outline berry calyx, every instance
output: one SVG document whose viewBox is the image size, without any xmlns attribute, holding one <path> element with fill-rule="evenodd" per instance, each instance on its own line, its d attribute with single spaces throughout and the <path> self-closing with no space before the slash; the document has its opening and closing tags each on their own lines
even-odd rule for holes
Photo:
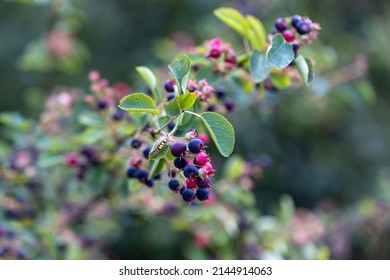
<svg viewBox="0 0 390 280">
<path fill-rule="evenodd" d="M 194 139 L 193 139 L 188 143 L 188 147 L 189 151 L 196 154 L 204 150 L 204 143 L 200 139 L 196 138 Z"/>
<path fill-rule="evenodd" d="M 199 170 L 196 166 L 192 165 L 187 165 L 183 170 L 184 176 L 187 178 L 192 178 L 198 176 Z"/>
<path fill-rule="evenodd" d="M 171 147 L 171 151 L 172 155 L 176 157 L 180 157 L 184 155 L 185 154 L 187 145 L 183 142 L 175 142 Z"/>
<path fill-rule="evenodd" d="M 170 188 L 173 191 L 177 191 L 179 190 L 181 186 L 179 181 L 176 179 L 171 179 L 168 183 L 169 190 Z"/>
<path fill-rule="evenodd" d="M 282 34 L 284 38 L 287 42 L 291 42 L 295 40 L 295 35 L 293 31 L 289 30 L 286 30 L 282 32 Z"/>
<path fill-rule="evenodd" d="M 203 201 L 208 200 L 210 192 L 209 189 L 198 189 L 196 193 L 196 196 L 198 200 Z"/>
<path fill-rule="evenodd" d="M 281 32 L 287 29 L 288 28 L 288 24 L 286 20 L 283 18 L 278 18 L 275 22 L 275 28 L 279 31 Z"/>
<path fill-rule="evenodd" d="M 174 85 L 176 84 L 175 80 L 171 79 L 167 80 L 164 84 L 164 87 L 167 92 L 172 92 L 176 91 L 174 89 Z"/>
<path fill-rule="evenodd" d="M 306 20 L 303 20 L 299 21 L 296 25 L 296 29 L 298 33 L 302 35 L 307 34 L 311 31 L 311 27 L 310 22 L 309 24 Z"/>
<path fill-rule="evenodd" d="M 179 169 L 182 169 L 186 167 L 187 163 L 187 161 L 185 157 L 179 157 L 175 159 L 174 162 L 174 166 Z"/>
<path fill-rule="evenodd" d="M 294 27 L 296 27 L 298 22 L 302 19 L 302 17 L 298 15 L 293 15 L 291 18 L 291 25 Z"/>
<path fill-rule="evenodd" d="M 190 202 L 194 199 L 195 195 L 195 193 L 192 189 L 186 188 L 185 188 L 182 193 L 182 197 L 184 201 L 189 202 Z"/>
</svg>

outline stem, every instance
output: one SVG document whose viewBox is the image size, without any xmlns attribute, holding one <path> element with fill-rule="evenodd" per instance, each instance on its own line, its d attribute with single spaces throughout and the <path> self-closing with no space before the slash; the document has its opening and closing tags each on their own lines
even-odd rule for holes
<svg viewBox="0 0 390 280">
<path fill-rule="evenodd" d="M 184 112 L 186 111 L 182 110 L 175 116 L 171 117 L 172 118 L 159 129 L 154 133 L 157 134 L 158 134 L 173 121 L 177 118 Z M 177 124 L 176 124 L 175 128 L 178 129 L 176 128 Z M 172 133 L 173 132 L 169 133 L 172 134 Z"/>
<path fill-rule="evenodd" d="M 251 47 L 249 43 L 248 39 L 245 39 L 243 40 L 244 44 L 245 50 L 247 53 L 251 53 L 252 49 L 251 51 Z"/>
<path fill-rule="evenodd" d="M 202 117 L 202 116 L 196 113 L 189 111 L 184 110 L 183 112 L 186 113 L 194 115 L 198 117 Z"/>
</svg>

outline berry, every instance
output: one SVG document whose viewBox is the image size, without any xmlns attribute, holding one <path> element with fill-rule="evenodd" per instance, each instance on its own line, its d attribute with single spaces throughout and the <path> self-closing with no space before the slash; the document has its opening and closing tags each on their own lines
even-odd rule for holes
<svg viewBox="0 0 390 280">
<path fill-rule="evenodd" d="M 206 176 L 213 176 L 215 172 L 215 171 L 212 166 L 210 162 L 206 163 L 203 167 L 199 169 L 199 175 L 202 179 L 203 178 Z"/>
<path fill-rule="evenodd" d="M 293 43 L 292 45 L 294 53 L 295 58 L 298 54 L 299 49 L 300 47 L 297 43 Z"/>
<path fill-rule="evenodd" d="M 76 153 L 70 153 L 65 156 L 66 165 L 67 164 L 69 166 L 76 166 L 78 161 L 78 157 Z"/>
<path fill-rule="evenodd" d="M 203 150 L 204 148 L 204 144 L 200 139 L 196 138 L 194 139 L 193 139 L 188 143 L 188 147 L 189 151 L 196 154 Z"/>
<path fill-rule="evenodd" d="M 174 92 L 174 86 L 176 83 L 174 80 L 170 79 L 168 80 L 164 83 L 164 87 L 167 92 Z"/>
<path fill-rule="evenodd" d="M 300 20 L 296 25 L 296 29 L 298 33 L 302 35 L 307 34 L 311 31 L 311 25 L 305 20 Z"/>
<path fill-rule="evenodd" d="M 99 101 L 98 99 L 97 105 L 98 109 L 102 109 L 101 110 L 106 108 L 108 105 L 108 101 L 105 99 L 100 99 Z"/>
<path fill-rule="evenodd" d="M 207 200 L 209 197 L 210 191 L 207 189 L 198 189 L 196 193 L 196 196 L 198 200 L 203 201 Z"/>
<path fill-rule="evenodd" d="M 209 141 L 208 135 L 206 134 L 200 134 L 198 135 L 198 139 L 199 139 L 204 143 L 208 143 Z"/>
<path fill-rule="evenodd" d="M 225 97 L 225 91 L 224 87 L 220 86 L 216 87 L 215 91 L 217 95 L 218 99 L 221 99 Z"/>
<path fill-rule="evenodd" d="M 171 147 L 171 151 L 172 155 L 176 157 L 180 157 L 184 155 L 186 150 L 186 144 L 183 142 L 175 142 Z"/>
<path fill-rule="evenodd" d="M 173 191 L 178 191 L 180 188 L 180 183 L 179 181 L 175 179 L 171 179 L 168 183 L 168 187 Z"/>
<path fill-rule="evenodd" d="M 124 111 L 118 110 L 116 111 L 112 114 L 112 118 L 114 121 L 118 121 L 122 120 L 124 116 L 125 116 Z"/>
<path fill-rule="evenodd" d="M 198 177 L 197 180 L 197 184 L 200 189 L 204 189 L 209 188 L 212 186 L 211 181 L 209 177 L 206 177 L 202 179 L 203 178 Z"/>
<path fill-rule="evenodd" d="M 201 152 L 196 155 L 195 160 L 198 165 L 203 165 L 210 161 L 210 157 L 204 152 Z"/>
<path fill-rule="evenodd" d="M 139 139 L 135 138 L 133 138 L 131 142 L 131 147 L 135 149 L 137 149 L 141 147 L 142 143 Z"/>
<path fill-rule="evenodd" d="M 194 176 L 193 178 L 187 178 L 186 181 L 187 187 L 191 188 L 195 188 L 197 184 L 197 180 Z"/>
<path fill-rule="evenodd" d="M 199 172 L 198 168 L 195 166 L 190 164 L 185 167 L 183 171 L 184 175 L 186 178 L 190 178 L 198 176 L 198 172 Z"/>
<path fill-rule="evenodd" d="M 143 169 L 142 169 L 140 170 L 136 173 L 136 175 L 137 179 L 141 182 L 143 182 L 143 183 L 147 181 L 148 175 L 148 171 Z"/>
<path fill-rule="evenodd" d="M 234 101 L 230 99 L 226 99 L 224 103 L 224 105 L 227 111 L 230 112 L 234 111 L 236 105 L 235 105 Z"/>
<path fill-rule="evenodd" d="M 167 127 L 169 131 L 172 131 L 174 129 L 175 125 L 175 123 L 174 122 L 170 122 Z"/>
<path fill-rule="evenodd" d="M 293 31 L 289 30 L 286 30 L 282 32 L 282 34 L 284 38 L 287 42 L 291 42 L 295 40 L 295 36 Z"/>
<path fill-rule="evenodd" d="M 191 202 L 194 198 L 195 196 L 195 192 L 192 190 L 187 188 L 183 190 L 182 194 L 183 200 L 187 202 Z"/>
<path fill-rule="evenodd" d="M 183 195 L 183 193 L 186 188 L 185 187 L 181 187 L 179 191 L 181 195 L 182 193 Z"/>
<path fill-rule="evenodd" d="M 168 171 L 168 175 L 171 179 L 172 178 L 176 177 L 176 171 L 173 169 L 169 170 Z"/>
<path fill-rule="evenodd" d="M 147 159 L 150 152 L 152 148 L 152 147 L 149 146 L 147 147 L 143 150 L 143 156 Z"/>
<path fill-rule="evenodd" d="M 127 177 L 130 178 L 135 178 L 137 177 L 137 173 L 138 169 L 134 167 L 129 167 L 127 170 Z"/>
<path fill-rule="evenodd" d="M 176 93 L 171 93 L 167 95 L 167 99 L 165 100 L 169 101 L 174 99 L 176 95 L 174 94 Z"/>
<path fill-rule="evenodd" d="M 179 169 L 182 169 L 186 167 L 187 163 L 187 161 L 185 157 L 179 157 L 175 159 L 174 162 L 174 166 Z"/>
<path fill-rule="evenodd" d="M 279 31 L 281 32 L 287 29 L 288 27 L 287 21 L 283 18 L 278 18 L 275 22 L 275 28 Z"/>
<path fill-rule="evenodd" d="M 291 18 L 291 25 L 294 27 L 296 27 L 298 22 L 302 19 L 302 17 L 298 15 L 293 15 Z"/>
<path fill-rule="evenodd" d="M 211 104 L 210 103 L 206 109 L 206 111 L 210 111 L 211 112 L 215 111 L 215 106 Z"/>
<path fill-rule="evenodd" d="M 152 179 L 147 179 L 145 182 L 146 186 L 151 187 L 155 186 L 154 185 L 154 180 Z"/>
<path fill-rule="evenodd" d="M 221 53 L 222 53 L 220 49 L 214 48 L 209 51 L 209 55 L 208 56 L 212 58 L 218 59 L 221 55 Z"/>
</svg>

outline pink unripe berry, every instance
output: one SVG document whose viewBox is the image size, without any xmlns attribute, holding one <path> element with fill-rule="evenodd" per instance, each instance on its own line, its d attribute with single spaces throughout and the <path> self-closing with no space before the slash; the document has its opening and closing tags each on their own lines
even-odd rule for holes
<svg viewBox="0 0 390 280">
<path fill-rule="evenodd" d="M 210 94 L 214 93 L 215 90 L 214 89 L 212 86 L 207 85 L 207 87 L 206 85 L 203 89 L 203 92 L 206 94 Z"/>
<path fill-rule="evenodd" d="M 197 164 L 201 165 L 205 165 L 206 163 L 210 162 L 210 158 L 205 152 L 201 152 L 197 154 L 195 159 Z"/>
<path fill-rule="evenodd" d="M 209 57 L 214 58 L 216 59 L 220 57 L 222 52 L 220 51 L 222 50 L 214 48 L 210 50 L 208 54 Z"/>
<path fill-rule="evenodd" d="M 207 135 L 205 134 L 199 134 L 198 136 L 198 140 L 199 138 L 202 142 L 203 140 L 203 143 L 207 144 L 209 141 L 209 139 Z"/>
<path fill-rule="evenodd" d="M 100 79 L 100 73 L 98 71 L 94 70 L 89 73 L 89 77 L 90 81 L 96 82 L 97 81 Z"/>
<path fill-rule="evenodd" d="M 142 163 L 142 158 L 138 156 L 136 156 L 132 158 L 131 159 L 129 163 L 129 166 L 134 166 L 132 167 L 140 168 L 140 167 Z"/>
<path fill-rule="evenodd" d="M 207 163 L 201 168 L 205 175 L 208 176 L 214 176 L 215 172 L 215 170 L 214 170 L 212 165 L 210 164 L 212 163 Z M 199 173 L 200 175 L 200 171 L 199 169 Z"/>
<path fill-rule="evenodd" d="M 286 30 L 282 32 L 282 34 L 284 38 L 287 42 L 291 42 L 295 40 L 295 35 L 293 31 L 289 30 Z"/>
<path fill-rule="evenodd" d="M 76 166 L 78 161 L 78 155 L 75 153 L 70 153 L 65 156 L 65 161 L 68 166 Z"/>
</svg>

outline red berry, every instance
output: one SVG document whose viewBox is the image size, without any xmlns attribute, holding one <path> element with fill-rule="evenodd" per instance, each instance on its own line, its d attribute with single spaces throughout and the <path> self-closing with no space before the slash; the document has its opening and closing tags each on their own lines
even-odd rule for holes
<svg viewBox="0 0 390 280">
<path fill-rule="evenodd" d="M 284 37 L 284 38 L 287 42 L 291 42 L 295 40 L 295 35 L 293 31 L 289 30 L 286 30 L 282 32 L 282 34 Z"/>
</svg>

